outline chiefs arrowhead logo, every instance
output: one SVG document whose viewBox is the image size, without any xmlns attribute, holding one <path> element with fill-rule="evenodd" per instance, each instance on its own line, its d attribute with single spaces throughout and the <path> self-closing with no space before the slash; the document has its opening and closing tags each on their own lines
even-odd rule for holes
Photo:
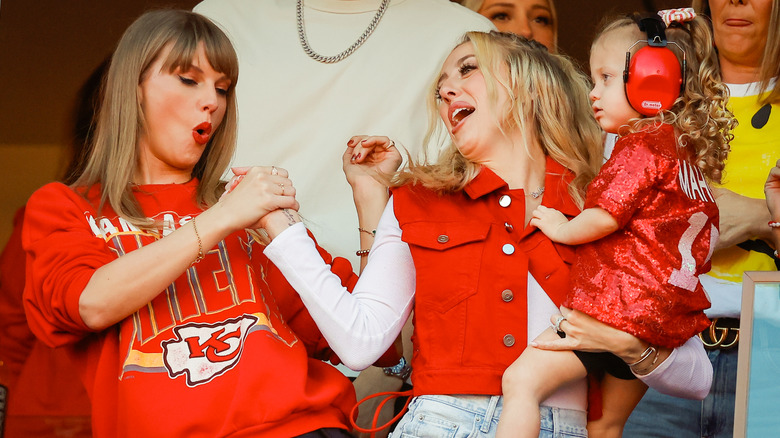
<svg viewBox="0 0 780 438">
<path fill-rule="evenodd" d="M 163 354 L 163 360 L 170 376 L 175 377 L 185 373 L 188 386 L 193 387 L 207 382 L 235 366 L 239 359 L 243 348 L 245 339 L 251 328 L 258 322 L 258 318 L 252 315 L 243 316 L 213 324 L 191 323 L 174 328 L 175 339 L 162 342 Z"/>
</svg>

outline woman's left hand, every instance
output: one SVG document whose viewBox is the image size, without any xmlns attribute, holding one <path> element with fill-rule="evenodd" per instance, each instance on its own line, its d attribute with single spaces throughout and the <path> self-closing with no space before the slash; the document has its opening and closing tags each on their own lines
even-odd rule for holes
<svg viewBox="0 0 780 438">
<path fill-rule="evenodd" d="M 553 315 L 550 320 L 553 325 L 562 317 L 566 318 L 560 322 L 559 327 L 566 334 L 565 338 L 557 339 L 550 341 L 537 341 L 530 343 L 534 347 L 545 350 L 567 351 L 572 350 L 591 352 L 610 352 L 616 355 L 628 363 L 633 362 L 640 358 L 643 351 L 647 348 L 647 344 L 634 336 L 603 323 L 582 312 L 560 306 L 560 314 Z"/>
</svg>

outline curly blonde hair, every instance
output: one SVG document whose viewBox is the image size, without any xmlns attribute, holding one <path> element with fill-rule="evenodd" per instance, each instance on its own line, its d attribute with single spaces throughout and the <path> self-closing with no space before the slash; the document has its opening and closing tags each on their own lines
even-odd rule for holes
<svg viewBox="0 0 780 438">
<path fill-rule="evenodd" d="M 589 83 L 587 77 L 565 56 L 551 53 L 541 44 L 513 34 L 493 31 L 488 33 L 482 32 L 468 32 L 458 46 L 469 43 L 473 45 L 477 64 L 485 79 L 488 96 L 491 102 L 498 102 L 498 88 L 504 89 L 508 96 L 506 107 L 498 109 L 496 122 L 501 130 L 516 129 L 529 134 L 525 138 L 537 138 L 545 154 L 571 171 L 575 177 L 568 189 L 573 199 L 582 206 L 586 188 L 601 166 L 603 147 L 602 133 L 593 116 L 588 98 Z M 452 192 L 462 190 L 479 173 L 480 165 L 471 162 L 462 155 L 449 137 L 437 109 L 436 91 L 437 83 L 431 84 L 428 100 L 430 127 L 425 142 L 429 145 L 432 139 L 448 137 L 448 141 L 434 164 L 421 164 L 410 157 L 408 169 L 396 175 L 392 184 L 397 186 L 409 183 L 418 183 L 437 192 Z"/>
<path fill-rule="evenodd" d="M 675 43 L 668 45 L 682 64 L 684 51 L 686 61 L 685 82 L 682 94 L 676 100 L 671 109 L 662 111 L 656 116 L 631 120 L 629 125 L 620 131 L 621 135 L 650 128 L 661 123 L 672 125 L 677 133 L 680 146 L 690 153 L 688 158 L 692 165 L 697 166 L 710 181 L 721 182 L 725 159 L 729 151 L 729 144 L 733 137 L 732 130 L 737 126 L 737 121 L 727 106 L 729 95 L 728 87 L 721 80 L 716 53 L 712 44 L 711 28 L 704 18 L 698 16 L 691 21 L 683 24 L 673 23 L 666 30 L 667 41 Z M 639 28 L 635 18 L 624 16 L 607 22 L 598 33 L 593 43 L 593 47 L 610 32 L 632 26 L 631 32 L 639 41 L 648 38 Z"/>
</svg>

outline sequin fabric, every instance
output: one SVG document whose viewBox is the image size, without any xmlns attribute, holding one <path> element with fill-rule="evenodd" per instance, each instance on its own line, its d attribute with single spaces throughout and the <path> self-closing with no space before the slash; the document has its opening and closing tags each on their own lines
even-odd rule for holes
<svg viewBox="0 0 780 438">
<path fill-rule="evenodd" d="M 572 288 L 568 301 L 570 306 L 655 345 L 677 347 L 711 323 L 702 311 L 711 305 L 697 277 L 710 269 L 709 258 L 718 236 L 718 208 L 700 170 L 683 160 L 684 149 L 678 149 L 672 126 L 663 125 L 659 128 L 628 135 L 619 140 L 612 155 L 589 187 L 585 208 L 601 207 L 618 220 L 620 229 L 601 239 L 577 247 L 577 261 L 572 270 Z"/>
</svg>

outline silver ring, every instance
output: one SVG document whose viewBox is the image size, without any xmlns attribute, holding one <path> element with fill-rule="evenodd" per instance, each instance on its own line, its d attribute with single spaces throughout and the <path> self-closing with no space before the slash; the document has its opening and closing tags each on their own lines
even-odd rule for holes
<svg viewBox="0 0 780 438">
<path fill-rule="evenodd" d="M 272 166 L 271 175 L 277 175 L 278 173 L 278 171 L 276 167 L 274 166 Z"/>
<path fill-rule="evenodd" d="M 557 332 L 561 332 L 562 330 L 560 326 L 561 323 L 567 319 L 565 316 L 561 315 L 559 315 L 556 321 L 553 326 L 554 330 Z"/>
</svg>

